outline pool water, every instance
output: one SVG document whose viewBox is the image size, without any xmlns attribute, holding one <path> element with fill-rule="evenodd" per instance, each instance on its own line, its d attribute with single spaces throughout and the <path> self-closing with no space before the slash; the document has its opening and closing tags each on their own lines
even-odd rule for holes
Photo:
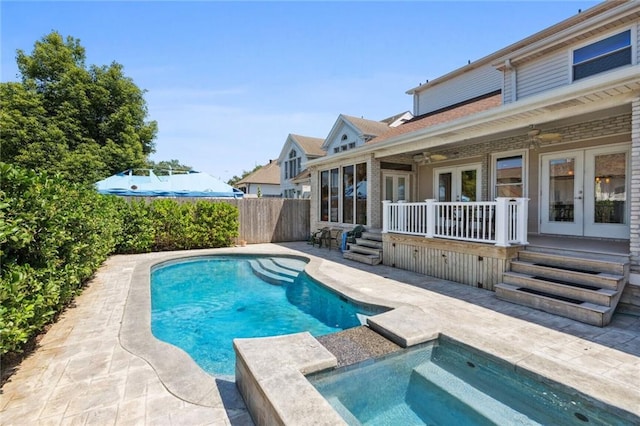
<svg viewBox="0 0 640 426">
<path fill-rule="evenodd" d="M 516 373 L 509 364 L 455 341 L 441 338 L 437 341 L 374 361 L 368 361 L 341 369 L 311 375 L 307 378 L 345 420 L 349 425 L 580 425 L 622 425 L 633 424 L 626 415 L 619 416 L 574 390 L 558 383 L 545 380 L 531 373 Z"/>
<path fill-rule="evenodd" d="M 183 349 L 207 372 L 218 377 L 233 377 L 235 370 L 235 356 L 232 345 L 233 338 L 263 337 L 308 331 L 315 337 L 360 325 L 359 315 L 370 315 L 381 312 L 354 304 L 315 282 L 303 272 L 305 261 L 282 258 L 279 269 L 288 274 L 270 278 L 268 282 L 258 278 L 254 272 L 255 264 L 261 258 L 241 256 L 220 256 L 168 263 L 154 268 L 151 274 L 151 329 L 155 337 Z M 271 263 L 278 258 L 268 257 Z"/>
</svg>

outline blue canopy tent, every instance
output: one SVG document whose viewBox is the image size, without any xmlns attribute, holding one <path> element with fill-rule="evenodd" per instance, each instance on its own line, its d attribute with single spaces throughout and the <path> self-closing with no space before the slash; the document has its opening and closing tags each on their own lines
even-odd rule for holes
<svg viewBox="0 0 640 426">
<path fill-rule="evenodd" d="M 191 171 L 178 173 L 170 171 L 168 175 L 157 175 L 150 169 L 139 170 L 129 169 L 97 182 L 96 186 L 99 193 L 105 194 L 129 196 L 193 197 L 228 198 L 242 198 L 245 193 L 233 187 L 206 173 Z"/>
</svg>

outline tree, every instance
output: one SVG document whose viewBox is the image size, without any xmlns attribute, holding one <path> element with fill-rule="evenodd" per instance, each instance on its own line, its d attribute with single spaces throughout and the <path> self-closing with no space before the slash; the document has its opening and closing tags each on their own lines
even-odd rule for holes
<svg viewBox="0 0 640 426">
<path fill-rule="evenodd" d="M 148 114 L 144 93 L 124 74 L 122 65 L 114 62 L 107 66 L 85 66 L 85 50 L 80 44 L 80 40 L 69 36 L 65 40 L 58 32 L 54 31 L 35 43 L 32 53 L 28 55 L 21 50 L 17 50 L 17 62 L 22 82 L 0 83 L 0 128 L 2 132 L 2 155 L 3 161 L 36 170 L 59 173 L 69 181 L 92 183 L 125 169 L 144 167 L 148 155 L 153 152 L 157 126 L 156 121 L 145 121 Z"/>
<path fill-rule="evenodd" d="M 152 169 L 156 175 L 165 175 L 169 170 L 174 171 L 190 171 L 194 168 L 181 164 L 178 159 L 174 159 L 167 161 L 165 160 L 157 162 L 157 163 L 149 159 L 147 163 L 147 168 Z"/>
</svg>

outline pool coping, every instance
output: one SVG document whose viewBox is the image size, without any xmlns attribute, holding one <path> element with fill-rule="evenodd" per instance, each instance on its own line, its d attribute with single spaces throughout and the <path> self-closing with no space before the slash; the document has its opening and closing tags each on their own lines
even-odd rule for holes
<svg viewBox="0 0 640 426">
<path fill-rule="evenodd" d="M 206 373 L 182 350 L 153 337 L 150 327 L 150 273 L 153 265 L 176 259 L 233 254 L 262 255 L 272 256 L 283 255 L 310 259 L 305 270 L 311 277 L 356 302 L 398 308 L 370 318 L 369 326 L 385 333 L 393 340 L 411 346 L 436 335 L 444 335 L 511 363 L 516 369 L 522 368 L 574 388 L 580 392 L 629 413 L 637 412 L 638 390 L 623 387 L 619 381 L 590 374 L 579 368 L 573 368 L 535 352 L 546 346 L 537 342 L 564 338 L 570 345 L 580 338 L 571 335 L 568 341 L 563 333 L 479 307 L 467 307 L 462 316 L 476 315 L 478 309 L 489 312 L 486 318 L 474 317 L 476 322 L 455 318 L 462 313 L 450 312 L 451 306 L 439 306 L 439 302 L 449 303 L 452 298 L 382 277 L 360 277 L 358 271 L 345 273 L 341 268 L 350 268 L 312 255 L 281 246 L 256 247 L 202 250 L 186 252 L 172 252 L 139 262 L 134 269 L 126 302 L 120 334 L 121 345 L 127 350 L 144 359 L 151 365 L 166 388 L 175 396 L 185 401 L 204 406 L 220 408 L 224 407 L 216 382 L 216 378 Z M 273 349 L 273 340 L 262 343 L 257 339 L 243 339 L 252 340 L 251 347 L 258 348 L 248 367 L 252 369 L 259 368 L 253 364 L 265 365 L 261 357 Z M 483 330 L 483 324 L 498 321 L 507 317 L 511 323 L 509 329 Z M 283 347 L 278 344 L 275 349 L 282 357 L 296 356 L 283 354 L 295 349 L 296 344 Z M 281 373 L 293 380 L 292 366 L 283 361 Z M 604 358 L 610 348 L 598 348 Z M 278 406 L 278 410 L 291 411 L 294 407 Z M 299 371 L 298 375 L 310 386 Z M 308 417 L 310 422 L 319 417 Z M 291 415 L 300 416 L 296 410 Z M 305 392 L 314 393 L 308 387 Z M 629 366 L 628 373 L 635 371 Z"/>
</svg>

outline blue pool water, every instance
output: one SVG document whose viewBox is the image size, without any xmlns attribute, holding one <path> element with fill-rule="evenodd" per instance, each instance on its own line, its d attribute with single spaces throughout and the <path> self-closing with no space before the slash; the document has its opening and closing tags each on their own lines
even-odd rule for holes
<svg viewBox="0 0 640 426">
<path fill-rule="evenodd" d="M 615 414 L 612 407 L 606 409 L 566 386 L 546 380 L 531 373 L 517 373 L 506 363 L 481 352 L 441 337 L 439 342 L 433 342 L 420 347 L 391 355 L 376 361 L 368 361 L 341 369 L 307 376 L 310 381 L 349 425 L 583 425 L 628 425 L 640 420 L 629 413 Z"/>
<path fill-rule="evenodd" d="M 276 269 L 282 271 L 283 276 L 270 274 L 269 283 L 257 277 L 252 268 L 258 261 L 272 264 L 277 258 L 263 258 L 240 256 L 221 256 L 167 263 L 154 268 L 151 275 L 152 332 L 155 337 L 183 349 L 207 372 L 220 377 L 233 376 L 235 369 L 235 356 L 232 345 L 233 338 L 263 337 L 308 331 L 313 335 L 318 336 L 360 325 L 358 314 L 371 315 L 380 312 L 350 302 L 315 282 L 302 271 L 305 262 L 283 257 Z"/>
</svg>

